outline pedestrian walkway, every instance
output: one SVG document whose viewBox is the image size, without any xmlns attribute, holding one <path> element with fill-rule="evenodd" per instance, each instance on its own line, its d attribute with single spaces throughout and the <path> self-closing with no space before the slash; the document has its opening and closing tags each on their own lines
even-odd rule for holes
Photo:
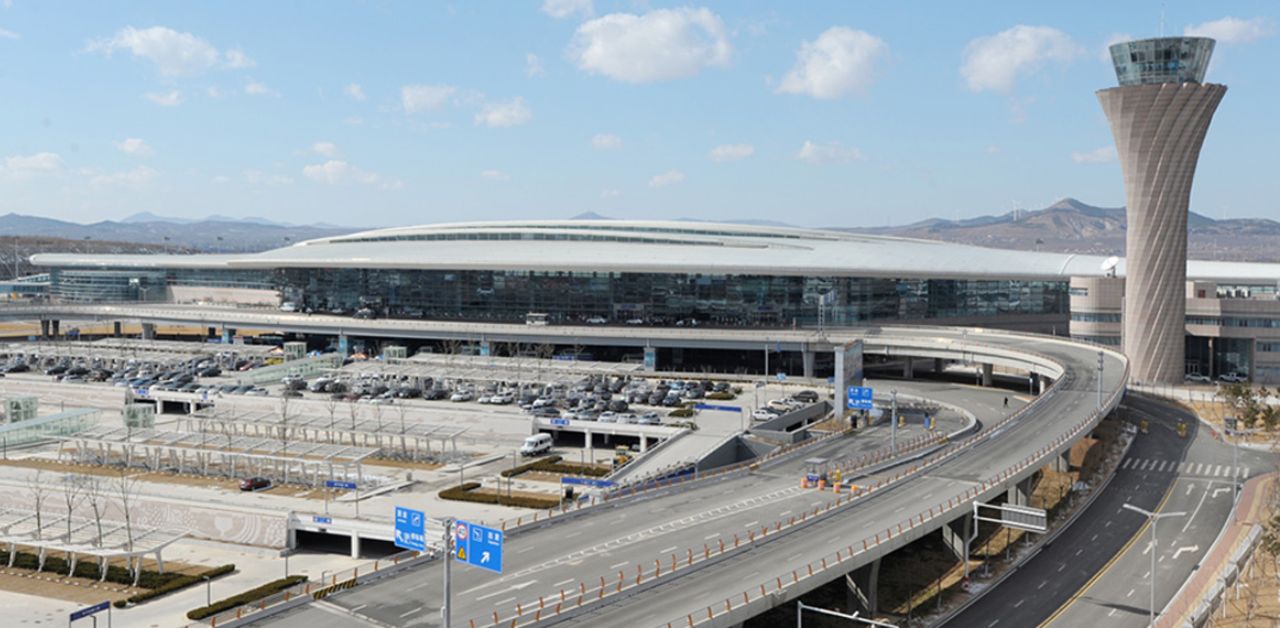
<svg viewBox="0 0 1280 628">
<path fill-rule="evenodd" d="M 1149 472 L 1160 473 L 1175 473 L 1181 476 L 1212 478 L 1250 478 L 1250 468 L 1246 466 L 1235 467 L 1233 472 L 1233 465 L 1143 458 L 1128 457 L 1121 464 L 1119 468 L 1123 471 Z"/>
</svg>

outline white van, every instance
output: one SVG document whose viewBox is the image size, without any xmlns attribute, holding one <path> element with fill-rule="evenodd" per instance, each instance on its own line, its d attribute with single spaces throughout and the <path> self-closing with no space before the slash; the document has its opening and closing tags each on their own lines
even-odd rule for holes
<svg viewBox="0 0 1280 628">
<path fill-rule="evenodd" d="M 552 438 L 550 434 L 542 433 L 536 435 L 530 436 L 525 439 L 520 450 L 520 454 L 525 457 L 540 455 L 549 452 L 552 446 Z"/>
</svg>

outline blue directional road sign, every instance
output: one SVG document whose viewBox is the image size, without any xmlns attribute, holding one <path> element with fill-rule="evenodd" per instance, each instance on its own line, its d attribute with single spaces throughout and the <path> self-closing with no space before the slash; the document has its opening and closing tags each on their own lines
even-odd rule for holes
<svg viewBox="0 0 1280 628">
<path fill-rule="evenodd" d="M 425 518 L 422 511 L 395 506 L 394 544 L 399 547 L 421 552 L 425 551 Z"/>
<path fill-rule="evenodd" d="M 549 420 L 552 426 L 567 426 L 570 424 L 569 419 L 563 418 L 553 418 Z"/>
<path fill-rule="evenodd" d="M 104 611 L 109 610 L 110 605 L 110 601 L 106 601 L 104 602 L 77 610 L 71 613 L 69 617 L 70 621 L 75 621 L 95 614 Z"/>
<path fill-rule="evenodd" d="M 454 524 L 455 558 L 459 561 L 502 574 L 504 535 L 503 531 L 458 520 Z"/>
<path fill-rule="evenodd" d="M 847 408 L 852 409 L 869 410 L 873 408 L 873 389 L 869 387 L 853 386 L 849 386 L 847 392 Z"/>
<path fill-rule="evenodd" d="M 313 515 L 313 522 L 318 524 L 327 525 L 332 525 L 332 518 L 328 516 Z"/>
<path fill-rule="evenodd" d="M 698 410 L 720 411 L 729 412 L 741 412 L 742 410 L 741 406 L 721 405 L 700 403 L 693 406 Z"/>
<path fill-rule="evenodd" d="M 561 480 L 564 485 L 575 485 L 588 486 L 596 488 L 608 488 L 614 486 L 614 482 L 609 480 L 590 478 L 583 478 L 562 476 Z"/>
<path fill-rule="evenodd" d="M 331 480 L 327 480 L 324 485 L 328 488 L 332 488 L 350 490 L 355 490 L 358 485 L 354 482 Z"/>
</svg>

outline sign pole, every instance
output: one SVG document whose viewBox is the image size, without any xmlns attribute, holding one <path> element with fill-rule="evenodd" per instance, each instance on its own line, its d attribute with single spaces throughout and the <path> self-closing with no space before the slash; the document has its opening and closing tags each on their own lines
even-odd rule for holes
<svg viewBox="0 0 1280 628">
<path fill-rule="evenodd" d="M 442 615 L 442 628 L 451 628 L 451 565 L 453 558 L 453 519 L 445 519 L 443 545 L 444 572 Z"/>
</svg>

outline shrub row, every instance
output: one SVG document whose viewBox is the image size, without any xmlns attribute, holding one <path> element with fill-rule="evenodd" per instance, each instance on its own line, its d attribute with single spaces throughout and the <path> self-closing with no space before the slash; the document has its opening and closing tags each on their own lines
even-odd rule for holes
<svg viewBox="0 0 1280 628">
<path fill-rule="evenodd" d="M 439 492 L 438 496 L 442 499 L 477 503 L 503 505 L 539 509 L 553 508 L 560 505 L 560 499 L 554 496 L 542 497 L 536 497 L 525 495 L 513 495 L 509 497 L 505 494 L 493 493 L 478 493 L 474 491 L 482 485 L 474 482 L 469 482 L 458 486 L 448 488 Z"/>
<path fill-rule="evenodd" d="M 717 392 L 712 392 L 705 394 L 705 398 L 709 400 L 717 400 L 721 401 L 726 400 L 732 400 L 736 398 L 736 394 L 728 391 L 721 391 Z"/>
<path fill-rule="evenodd" d="M 145 589 L 156 589 L 166 586 L 175 579 L 182 577 L 179 573 L 161 573 L 145 569 L 139 577 L 138 586 Z M 102 573 L 96 560 L 90 559 L 77 562 L 73 576 L 87 579 L 100 580 Z M 133 576 L 126 567 L 112 564 L 108 566 L 106 581 L 133 586 Z M 39 554 L 20 551 L 15 554 L 13 568 L 35 571 L 39 565 Z M 59 574 L 67 574 L 70 562 L 60 556 L 47 556 L 44 565 L 44 570 Z"/>
<path fill-rule="evenodd" d="M 534 469 L 536 465 L 544 462 L 557 463 L 561 461 L 562 457 L 558 455 L 555 455 L 540 459 L 538 459 L 500 472 L 501 477 L 510 477 L 519 475 L 523 473 Z"/>
<path fill-rule="evenodd" d="M 696 412 L 694 408 L 685 406 L 668 412 L 668 417 L 679 418 L 688 418 L 694 416 Z"/>
<path fill-rule="evenodd" d="M 197 575 L 184 575 L 180 574 L 163 585 L 133 595 L 123 600 L 118 600 L 113 603 L 118 608 L 122 608 L 127 605 L 136 604 L 201 583 L 205 577 L 212 578 L 233 572 L 235 568 L 235 564 L 227 564 L 205 571 Z"/>
<path fill-rule="evenodd" d="M 291 575 L 284 578 L 275 580 L 236 595 L 217 601 L 210 605 L 196 608 L 188 611 L 187 618 L 193 620 L 200 620 L 233 608 L 247 604 L 275 594 L 309 579 L 304 575 Z"/>
</svg>

